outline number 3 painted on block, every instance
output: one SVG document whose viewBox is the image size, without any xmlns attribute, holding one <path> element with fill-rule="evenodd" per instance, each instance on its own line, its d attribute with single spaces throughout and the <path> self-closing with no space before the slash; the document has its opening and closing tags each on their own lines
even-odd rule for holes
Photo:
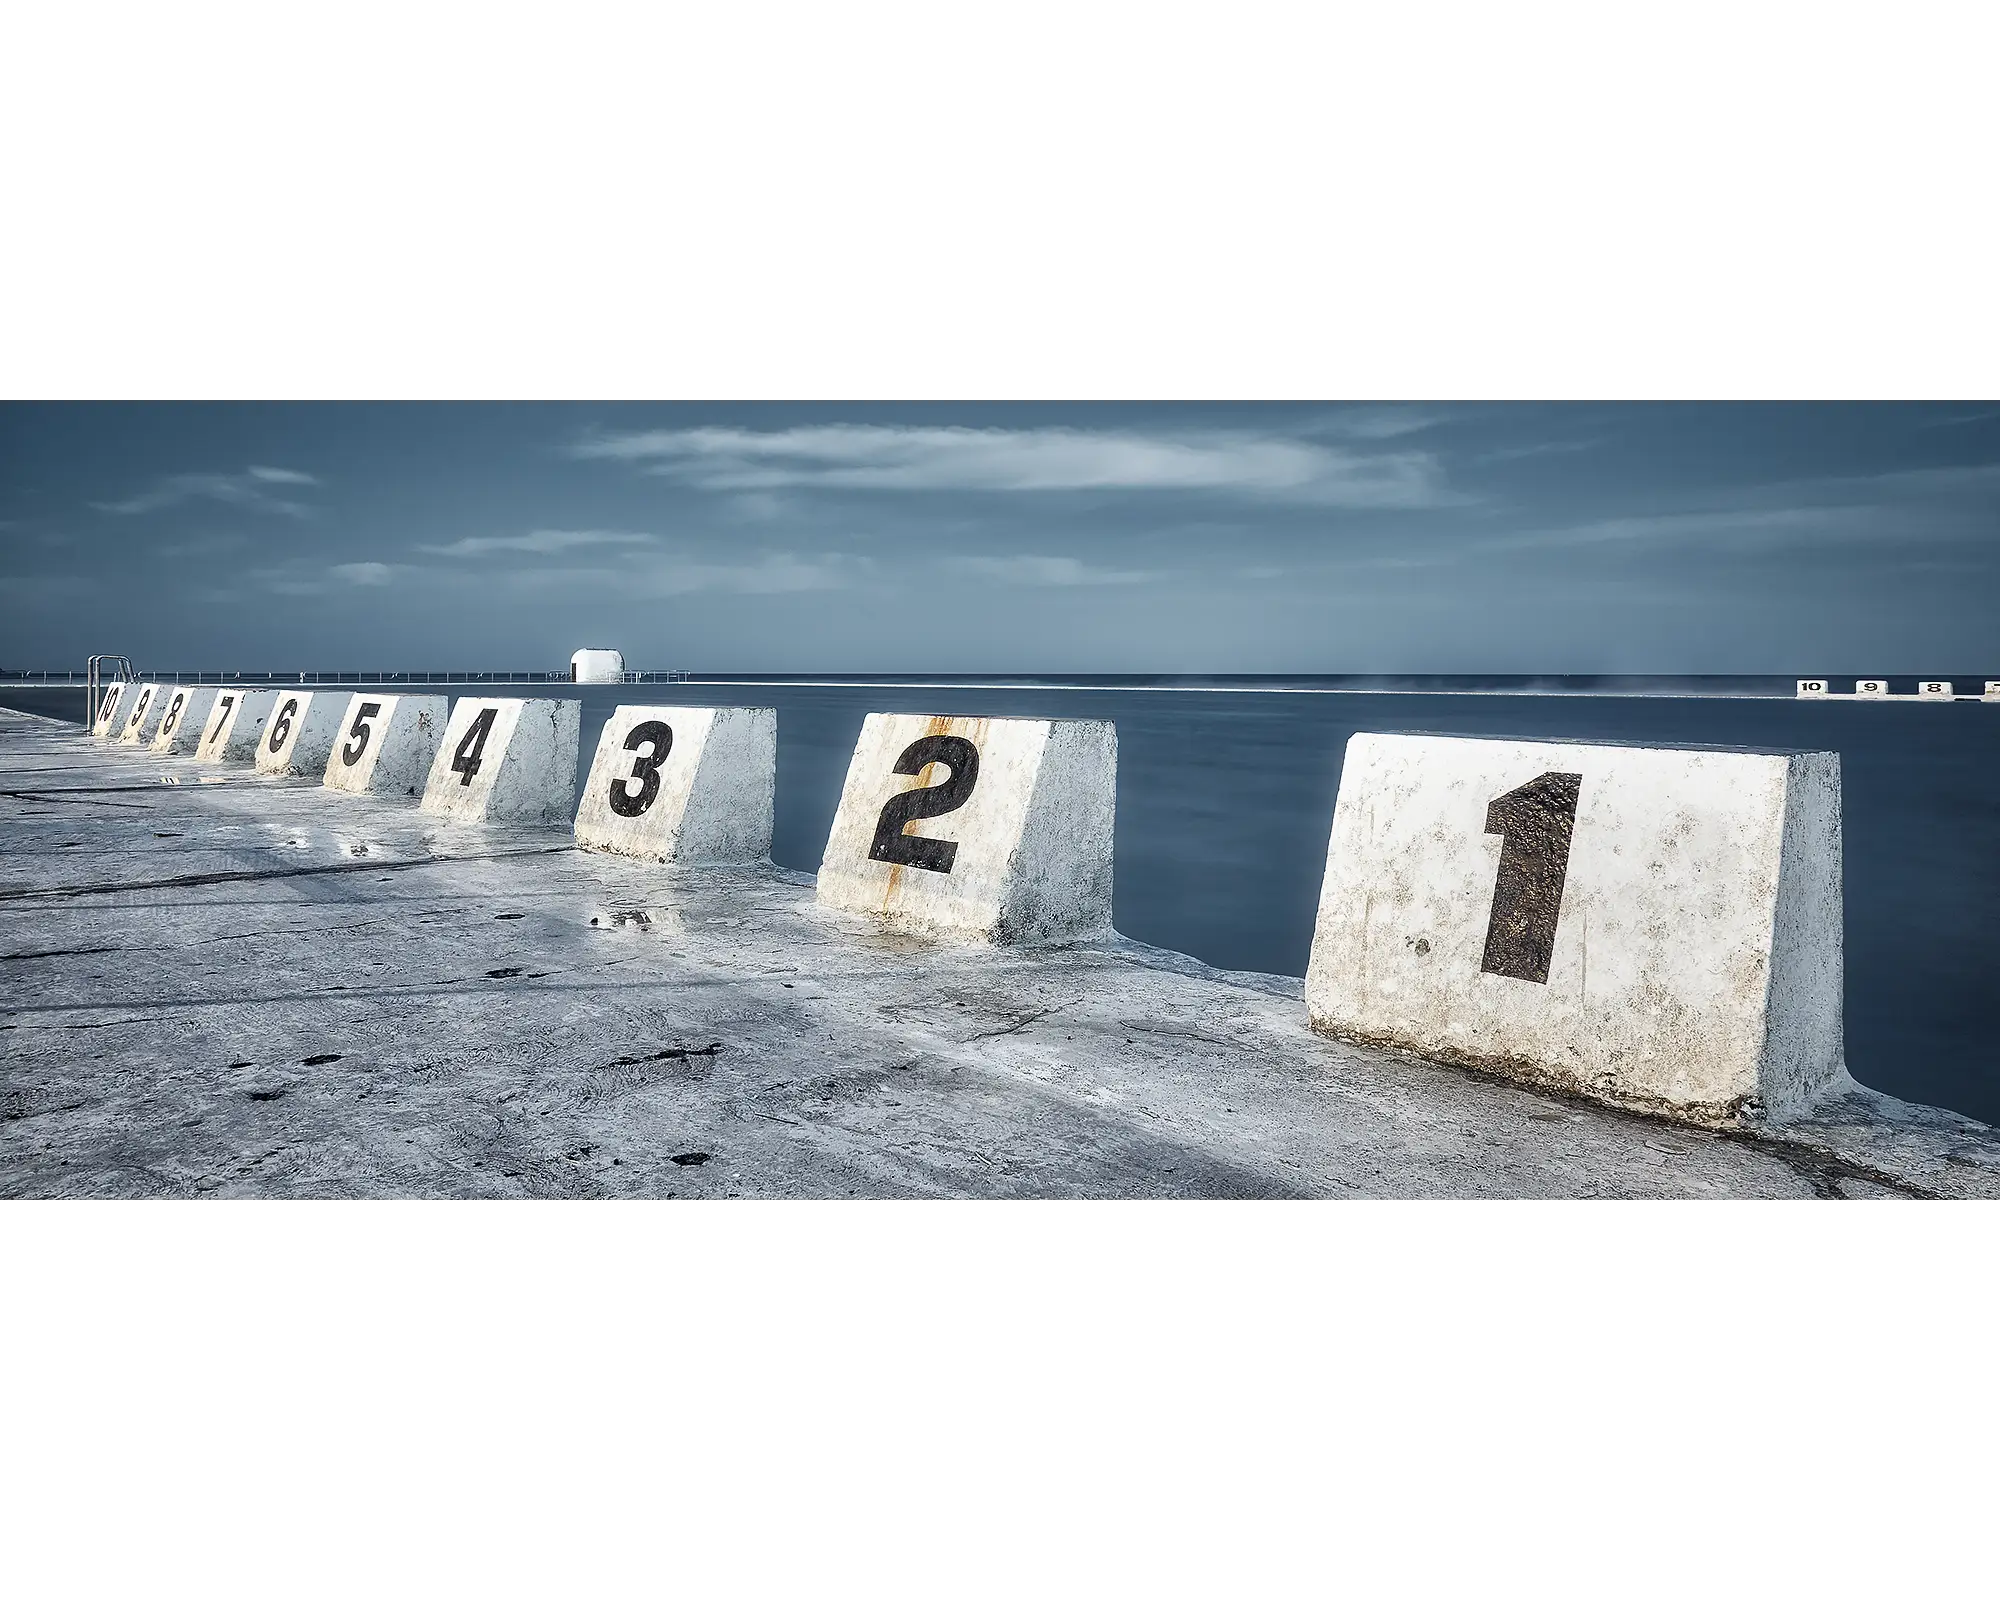
<svg viewBox="0 0 2000 1600">
<path fill-rule="evenodd" d="M 1484 832 L 1503 837 L 1481 969 L 1485 973 L 1547 984 L 1580 791 L 1581 774 L 1549 771 L 1489 803 Z"/>
<path fill-rule="evenodd" d="M 673 738 L 671 727 L 658 719 L 637 724 L 622 741 L 625 751 L 636 752 L 643 746 L 650 745 L 650 753 L 637 756 L 630 777 L 613 777 L 609 788 L 608 803 L 614 814 L 627 818 L 642 816 L 652 805 L 658 794 L 661 782 L 658 769 L 672 750 Z M 632 780 L 641 785 L 635 794 L 625 786 Z"/>
</svg>

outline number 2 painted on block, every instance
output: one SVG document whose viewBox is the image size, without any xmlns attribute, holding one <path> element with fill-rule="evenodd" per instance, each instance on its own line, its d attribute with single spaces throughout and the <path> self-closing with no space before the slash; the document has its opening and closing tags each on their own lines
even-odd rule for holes
<svg viewBox="0 0 2000 1600">
<path fill-rule="evenodd" d="M 1580 791 L 1581 774 L 1549 771 L 1490 802 L 1483 831 L 1503 837 L 1481 968 L 1482 972 L 1547 984 Z"/>
<path fill-rule="evenodd" d="M 902 753 L 892 770 L 899 775 L 916 776 L 932 763 L 945 764 L 951 771 L 945 783 L 903 791 L 891 796 L 881 810 L 869 854 L 871 859 L 947 874 L 951 873 L 958 848 L 958 842 L 905 834 L 907 823 L 946 814 L 960 808 L 970 799 L 978 778 L 979 758 L 977 747 L 968 739 L 953 735 L 927 735 L 912 742 Z"/>
<path fill-rule="evenodd" d="M 478 713 L 455 751 L 450 770 L 461 774 L 460 786 L 468 786 L 482 767 L 481 755 L 497 715 L 497 709 L 489 707 Z"/>
</svg>

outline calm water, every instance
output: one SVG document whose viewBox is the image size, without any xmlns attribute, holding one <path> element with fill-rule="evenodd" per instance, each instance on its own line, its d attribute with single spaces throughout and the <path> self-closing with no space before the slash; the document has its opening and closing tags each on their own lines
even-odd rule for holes
<svg viewBox="0 0 2000 1600">
<path fill-rule="evenodd" d="M 1355 731 L 1411 731 L 1679 744 L 1731 744 L 1839 750 L 1843 760 L 1848 1060 L 1856 1077 L 1882 1090 L 2000 1123 L 2000 997 L 2000 706 L 1813 703 L 1781 698 L 1588 697 L 1571 694 L 1215 694 L 1188 690 L 1065 692 L 1027 682 L 1009 688 L 660 685 L 497 692 L 570 692 L 583 703 L 583 766 L 611 709 L 620 702 L 775 705 L 780 715 L 774 858 L 784 866 L 816 871 L 854 741 L 869 710 L 1108 718 L 1119 733 L 1116 924 L 1129 937 L 1187 952 L 1217 966 L 1304 975 L 1344 744 Z M 0 689 L 0 703 L 81 719 L 80 693 Z"/>
</svg>

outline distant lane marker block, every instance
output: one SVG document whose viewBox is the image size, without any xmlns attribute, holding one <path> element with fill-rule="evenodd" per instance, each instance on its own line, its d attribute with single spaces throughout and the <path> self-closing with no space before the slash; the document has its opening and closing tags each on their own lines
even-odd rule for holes
<svg viewBox="0 0 2000 1600">
<path fill-rule="evenodd" d="M 580 728 L 580 705 L 573 699 L 460 698 L 453 707 L 444 737 L 428 775 L 420 806 L 423 812 L 452 820 L 563 824 L 571 822 Z"/>
<path fill-rule="evenodd" d="M 1863 679 L 1856 682 L 1854 693 L 1856 698 L 1871 699 L 1889 699 L 1889 690 L 1886 680 Z"/>
<path fill-rule="evenodd" d="M 1829 692 L 1828 685 L 1825 680 L 1797 679 L 1797 698 L 1825 698 Z"/>
<path fill-rule="evenodd" d="M 121 729 L 120 706 L 126 702 L 135 685 L 123 681 L 116 681 L 105 687 L 91 731 L 92 737 L 102 739 L 112 736 Z"/>
<path fill-rule="evenodd" d="M 1836 753 L 1690 750 L 1360 733 L 1347 744 L 1306 986 L 1307 1013 L 1315 1029 L 1710 1124 L 1793 1114 L 1850 1085 L 1843 1052 L 1840 765 Z"/>
<path fill-rule="evenodd" d="M 322 777 L 340 727 L 347 696 L 343 693 L 280 691 L 255 754 L 255 771 L 268 776 Z"/>
<path fill-rule="evenodd" d="M 214 686 L 172 686 L 165 691 L 166 702 L 159 726 L 150 745 L 151 753 L 158 755 L 191 755 L 197 751 L 203 729 L 217 695 Z"/>
<path fill-rule="evenodd" d="M 325 769 L 324 786 L 347 793 L 413 797 L 422 794 L 442 740 L 449 715 L 448 696 L 355 693 L 346 706 L 339 736 Z"/>
<path fill-rule="evenodd" d="M 206 763 L 249 762 L 255 759 L 265 724 L 278 699 L 276 691 L 220 688 L 201 735 L 195 759 Z"/>
<path fill-rule="evenodd" d="M 1989 701 L 2000 701 L 2000 680 L 1984 680 L 1982 699 Z"/>
<path fill-rule="evenodd" d="M 1919 683 L 1917 693 L 1918 700 L 1943 701 L 1949 702 L 1954 699 L 1953 685 L 1950 681 L 1926 680 Z"/>
<path fill-rule="evenodd" d="M 776 712 L 772 708 L 619 706 L 603 728 L 575 820 L 574 835 L 583 847 L 661 862 L 758 862 L 769 857 L 773 823 L 776 752 Z"/>
<path fill-rule="evenodd" d="M 869 714 L 850 764 L 815 890 L 820 905 L 881 917 L 891 930 L 1011 943 L 1051 944 L 1103 937 L 1111 932 L 1117 741 L 1110 722 Z"/>
<path fill-rule="evenodd" d="M 164 710 L 163 686 L 156 683 L 139 683 L 136 696 L 130 698 L 116 743 L 127 745 L 149 743 L 157 728 Z"/>
</svg>

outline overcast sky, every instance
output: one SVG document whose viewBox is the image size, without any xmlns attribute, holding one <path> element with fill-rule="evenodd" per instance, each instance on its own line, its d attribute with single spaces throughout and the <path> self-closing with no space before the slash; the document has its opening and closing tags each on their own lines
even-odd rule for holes
<svg viewBox="0 0 2000 1600">
<path fill-rule="evenodd" d="M 54 405 L 0 404 L 0 666 L 71 667 L 93 650 L 119 650 L 150 669 L 550 669 L 581 645 L 619 647 L 631 666 L 717 672 L 1555 672 L 2000 673 L 2000 405 L 510 405 Z"/>
</svg>

